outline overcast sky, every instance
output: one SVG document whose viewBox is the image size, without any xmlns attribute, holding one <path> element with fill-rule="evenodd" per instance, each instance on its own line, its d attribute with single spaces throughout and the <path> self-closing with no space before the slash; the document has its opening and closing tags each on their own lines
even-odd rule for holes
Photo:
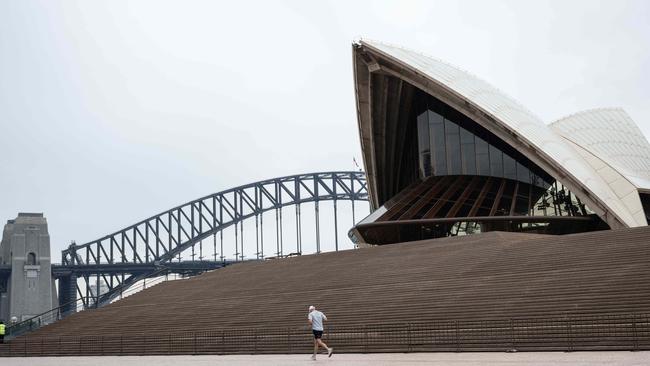
<svg viewBox="0 0 650 366">
<path fill-rule="evenodd" d="M 19 212 L 44 212 L 49 222 L 54 261 L 60 261 L 59 252 L 73 239 L 82 244 L 183 202 L 241 184 L 283 175 L 328 170 L 352 170 L 352 157 L 360 158 L 353 90 L 351 40 L 363 37 L 401 45 L 448 61 L 488 81 L 517 99 L 547 122 L 586 108 L 621 106 L 632 116 L 647 137 L 650 133 L 650 1 L 284 1 L 56 1 L 0 0 L 0 219 L 11 219 Z"/>
</svg>

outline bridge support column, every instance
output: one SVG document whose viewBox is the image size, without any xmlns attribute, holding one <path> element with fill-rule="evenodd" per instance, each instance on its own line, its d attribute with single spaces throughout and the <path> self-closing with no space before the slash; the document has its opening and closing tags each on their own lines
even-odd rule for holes
<svg viewBox="0 0 650 366">
<path fill-rule="evenodd" d="M 60 310 L 64 317 L 75 312 L 76 312 L 76 293 L 77 287 L 76 285 L 77 281 L 77 277 L 75 274 L 71 274 L 71 275 L 59 278 L 59 306 L 63 306 Z"/>
</svg>

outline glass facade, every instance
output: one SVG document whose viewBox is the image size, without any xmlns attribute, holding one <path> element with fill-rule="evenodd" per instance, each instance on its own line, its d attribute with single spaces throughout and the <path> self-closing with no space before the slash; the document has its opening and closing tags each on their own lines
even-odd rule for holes
<svg viewBox="0 0 650 366">
<path fill-rule="evenodd" d="M 497 178 L 484 183 L 495 187 L 489 187 L 475 216 L 527 215 L 534 216 L 579 216 L 593 213 L 574 195 L 566 188 L 522 154 L 492 133 L 441 101 L 420 91 L 416 97 L 415 110 L 412 118 L 417 119 L 417 126 L 419 157 L 419 174 L 421 178 L 449 176 L 477 176 Z M 457 198 L 452 195 L 445 197 L 427 197 L 445 200 L 451 203 Z M 480 186 L 470 193 L 470 199 L 476 199 Z M 443 208 L 438 213 L 443 217 L 447 214 Z M 462 209 L 458 212 L 468 211 Z"/>
<path fill-rule="evenodd" d="M 405 176 L 398 186 L 387 179 L 381 183 L 387 187 L 379 214 L 355 229 L 365 243 L 384 244 L 493 231 L 522 232 L 545 234 L 563 234 L 608 229 L 608 225 L 567 188 L 515 147 L 500 138 L 492 129 L 488 129 L 440 100 L 413 86 L 413 91 L 400 107 L 404 107 L 405 114 L 394 121 L 393 134 L 385 142 L 397 144 L 391 161 L 400 161 L 400 165 L 392 170 L 387 168 L 384 174 L 393 178 Z M 642 197 L 646 213 L 650 212 L 650 195 Z M 404 138 L 401 144 L 397 138 Z M 376 120 L 382 121 L 380 114 Z M 383 99 L 375 102 L 384 103 Z"/>
<path fill-rule="evenodd" d="M 421 112 L 417 117 L 420 176 L 424 178 L 431 176 L 456 175 L 479 175 L 510 179 L 547 188 L 552 184 L 547 177 L 543 177 L 532 172 L 527 161 L 522 162 L 517 160 L 509 153 L 505 152 L 498 146 L 505 144 L 499 141 L 490 144 L 486 139 L 497 140 L 483 133 L 483 137 L 463 127 L 452 119 L 429 109 Z"/>
</svg>

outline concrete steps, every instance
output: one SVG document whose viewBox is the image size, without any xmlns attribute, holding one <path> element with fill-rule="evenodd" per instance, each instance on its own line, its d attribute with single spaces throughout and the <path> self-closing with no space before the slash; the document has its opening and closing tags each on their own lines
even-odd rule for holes
<svg viewBox="0 0 650 366">
<path fill-rule="evenodd" d="M 21 337 L 0 348 L 0 355 L 152 354 L 259 353 L 309 352 L 311 339 L 306 320 L 307 305 L 314 304 L 330 317 L 325 338 L 341 352 L 474 351 L 518 349 L 525 350 L 647 349 L 650 345 L 650 227 L 639 228 L 558 236 L 492 232 L 471 236 L 423 241 L 253 263 L 237 264 L 192 278 L 160 284 L 100 309 L 85 311 Z"/>
</svg>

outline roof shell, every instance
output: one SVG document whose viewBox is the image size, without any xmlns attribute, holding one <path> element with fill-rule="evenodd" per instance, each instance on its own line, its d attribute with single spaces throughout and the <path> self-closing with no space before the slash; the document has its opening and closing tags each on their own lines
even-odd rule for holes
<svg viewBox="0 0 650 366">
<path fill-rule="evenodd" d="M 536 116 L 516 101 L 486 82 L 468 73 L 446 63 L 413 51 L 369 40 L 361 40 L 360 45 L 424 77 L 430 82 L 442 87 L 493 118 L 497 123 L 524 144 L 512 145 L 526 155 L 533 150 L 542 154 L 546 163 L 553 165 L 559 174 L 550 173 L 570 188 L 572 183 L 591 194 L 583 199 L 592 203 L 591 207 L 612 226 L 639 226 L 629 210 L 611 188 L 594 169 L 574 148 Z M 612 219 L 611 214 L 617 219 Z"/>
<path fill-rule="evenodd" d="M 648 224 L 646 219 L 645 212 L 642 205 L 637 187 L 636 187 L 619 172 L 600 158 L 592 153 L 571 141 L 567 140 L 568 143 L 572 145 L 602 178 L 603 178 L 632 215 L 639 226 L 644 226 Z"/>
<path fill-rule="evenodd" d="M 551 128 L 566 139 L 571 141 L 598 157 L 616 170 L 636 187 L 642 189 L 650 189 L 650 145 L 638 127 L 624 110 L 617 108 L 604 108 L 584 111 L 562 118 L 550 124 Z"/>
</svg>

